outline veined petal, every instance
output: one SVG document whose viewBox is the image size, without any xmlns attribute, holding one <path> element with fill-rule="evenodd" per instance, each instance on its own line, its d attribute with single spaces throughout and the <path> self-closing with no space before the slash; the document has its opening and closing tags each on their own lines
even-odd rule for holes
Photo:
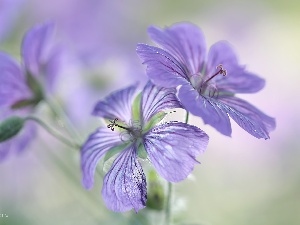
<svg viewBox="0 0 300 225">
<path fill-rule="evenodd" d="M 207 74 L 208 77 L 212 76 L 216 71 L 216 67 L 222 63 L 223 68 L 227 71 L 227 75 L 225 77 L 221 76 L 218 76 L 214 78 L 219 91 L 222 93 L 222 91 L 226 92 L 237 93 L 252 93 L 256 92 L 260 90 L 264 87 L 265 83 L 264 79 L 261 78 L 254 74 L 247 72 L 244 67 L 239 65 L 237 57 L 231 46 L 228 42 L 224 41 L 220 41 L 211 46 L 208 56 L 207 69 L 208 73 Z"/>
<path fill-rule="evenodd" d="M 195 74 L 201 71 L 206 55 L 206 45 L 204 36 L 202 32 L 196 25 L 189 23 L 178 23 L 164 29 L 161 29 L 153 26 L 148 28 L 148 33 L 152 40 L 162 47 L 165 50 L 170 53 L 180 62 L 188 66 L 188 70 L 190 75 Z"/>
<path fill-rule="evenodd" d="M 119 118 L 117 119 L 125 122 L 128 123 L 131 117 L 131 111 L 132 103 L 133 103 L 136 92 L 137 85 L 133 85 L 124 89 L 114 92 L 108 96 L 103 100 L 98 102 L 95 107 L 93 111 L 93 115 L 102 117 L 104 118 L 114 120 L 112 119 Z"/>
<path fill-rule="evenodd" d="M 213 99 L 209 97 L 205 97 L 200 95 L 190 84 L 186 84 L 181 86 L 179 90 L 178 97 L 184 108 L 193 114 L 202 118 L 205 123 L 210 125 L 226 136 L 230 136 L 232 131 L 230 121 L 228 116 L 226 112 L 223 108 L 217 101 L 213 101 Z"/>
<path fill-rule="evenodd" d="M 112 166 L 107 174 L 105 175 L 103 185 L 102 192 L 103 198 L 107 207 L 112 210 L 118 212 L 123 212 L 128 210 L 133 209 L 137 212 L 141 209 L 145 207 L 147 198 L 147 191 L 146 178 L 141 166 L 137 159 L 137 150 L 135 144 L 133 144 L 123 151 L 115 160 Z"/>
<path fill-rule="evenodd" d="M 147 65 L 147 74 L 153 83 L 159 86 L 167 87 L 168 88 L 175 87 L 181 84 L 188 79 L 188 75 L 189 73 L 186 66 L 180 62 L 167 52 L 159 48 L 151 46 L 144 44 L 138 44 L 136 50 L 143 63 Z"/>
<path fill-rule="evenodd" d="M 24 37 L 22 44 L 22 55 L 26 69 L 34 76 L 40 76 L 42 72 L 44 66 L 46 66 L 48 61 L 50 57 L 51 48 L 53 44 L 51 39 L 54 32 L 54 23 L 44 23 L 46 24 L 41 24 L 34 27 L 28 31 Z"/>
<path fill-rule="evenodd" d="M 81 168 L 83 177 L 82 182 L 83 186 L 88 189 L 92 188 L 94 181 L 94 175 L 98 161 L 104 156 L 106 152 L 112 148 L 122 144 L 118 131 L 112 131 L 107 128 L 98 128 L 94 133 L 90 135 L 88 139 L 82 147 L 81 150 Z"/>
<path fill-rule="evenodd" d="M 219 100 L 222 105 L 222 107 L 237 124 L 249 133 L 255 137 L 260 138 L 269 139 L 269 132 L 275 129 L 276 125 L 275 119 L 268 116 L 259 110 L 255 107 L 245 101 L 235 97 L 223 97 L 219 99 Z"/>
<path fill-rule="evenodd" d="M 9 56 L 7 54 L 0 52 L 0 105 L 1 107 L 6 106 L 11 106 L 11 105 L 19 100 L 25 99 L 31 97 L 30 91 L 26 84 L 26 79 L 18 64 Z"/>
<path fill-rule="evenodd" d="M 173 182 L 178 182 L 186 178 L 191 172 L 197 163 L 196 156 L 200 153 L 204 152 L 207 146 L 209 138 L 204 131 L 194 126 L 185 123 L 177 122 L 170 122 L 170 123 L 159 125 L 148 132 L 144 137 L 144 146 L 148 154 L 150 160 L 159 174 L 167 180 Z"/>
<path fill-rule="evenodd" d="M 176 89 L 174 88 L 167 88 L 159 87 L 150 82 L 148 82 L 145 86 L 142 93 L 142 98 L 141 107 L 143 122 L 145 123 L 149 121 L 152 116 L 163 110 L 175 108 L 182 108 L 182 106 L 178 100 L 176 96 Z"/>
</svg>

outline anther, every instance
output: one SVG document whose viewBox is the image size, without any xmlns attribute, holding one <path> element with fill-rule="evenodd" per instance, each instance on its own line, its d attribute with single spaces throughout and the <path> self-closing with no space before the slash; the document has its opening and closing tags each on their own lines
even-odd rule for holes
<svg viewBox="0 0 300 225">
<path fill-rule="evenodd" d="M 110 120 L 108 121 L 112 123 L 108 125 L 107 124 L 107 128 L 111 128 L 112 131 L 114 131 L 114 126 L 118 125 L 116 123 L 116 121 L 119 119 L 117 118 L 116 118 L 112 121 Z"/>
<path fill-rule="evenodd" d="M 110 124 L 109 125 L 108 123 L 107 128 L 110 128 L 113 132 L 114 130 L 114 126 L 124 129 L 129 131 L 130 129 L 120 125 L 115 122 L 119 119 L 117 118 L 116 117 L 113 121 L 111 120 L 108 121 L 112 123 Z"/>
<path fill-rule="evenodd" d="M 221 75 L 225 76 L 227 75 L 227 71 L 225 68 L 224 70 L 222 64 L 219 65 L 215 68 L 220 70 L 219 71 L 216 75 L 219 74 L 223 74 Z"/>
</svg>

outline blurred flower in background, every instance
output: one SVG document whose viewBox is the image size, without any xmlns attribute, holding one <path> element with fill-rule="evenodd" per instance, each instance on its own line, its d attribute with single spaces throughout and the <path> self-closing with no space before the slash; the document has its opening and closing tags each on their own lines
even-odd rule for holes
<svg viewBox="0 0 300 225">
<path fill-rule="evenodd" d="M 15 26 L 19 17 L 22 4 L 25 0 L 1 0 L 0 3 L 0 43 L 9 37 Z"/>
<path fill-rule="evenodd" d="M 135 53 L 136 43 L 150 43 L 146 30 L 149 25 L 164 27 L 180 21 L 189 21 L 201 27 L 210 45 L 223 38 L 234 45 L 241 59 L 241 64 L 247 63 L 247 68 L 265 79 L 266 85 L 259 95 L 247 95 L 243 96 L 265 112 L 276 118 L 277 128 L 268 141 L 254 139 L 232 124 L 232 138 L 219 135 L 214 129 L 204 125 L 199 118 L 191 117 L 189 122 L 200 127 L 210 136 L 211 142 L 200 167 L 196 168 L 191 178 L 175 186 L 174 219 L 179 224 L 262 225 L 298 225 L 300 220 L 298 211 L 300 207 L 299 152 L 299 144 L 298 135 L 300 131 L 299 118 L 300 108 L 295 99 L 299 94 L 298 60 L 300 56 L 299 1 L 273 1 L 269 0 L 259 1 L 217 1 L 191 0 L 187 2 L 169 0 L 163 1 L 114 0 L 110 1 L 80 0 L 45 1 L 33 0 L 0 0 L 0 49 L 10 53 L 16 58 L 20 58 L 19 47 L 24 33 L 35 24 L 51 20 L 57 24 L 56 33 L 65 48 L 63 65 L 64 70 L 58 81 L 54 97 L 63 107 L 78 127 L 83 140 L 94 129 L 99 126 L 99 122 L 88 117 L 97 100 L 108 93 L 137 81 L 145 82 L 146 78 L 144 69 Z M 143 209 L 138 213 L 114 214 L 106 210 L 98 190 L 87 192 L 81 187 L 79 161 L 78 153 L 62 146 L 42 131 L 38 129 L 38 137 L 22 157 L 10 157 L 0 165 L 0 214 L 8 214 L 8 218 L 0 218 L 0 224 L 89 224 L 159 224 L 162 220 L 155 211 L 148 212 Z M 46 117 L 48 113 L 41 105 L 36 112 Z M 173 115 L 179 120 L 185 114 L 179 111 Z"/>
</svg>

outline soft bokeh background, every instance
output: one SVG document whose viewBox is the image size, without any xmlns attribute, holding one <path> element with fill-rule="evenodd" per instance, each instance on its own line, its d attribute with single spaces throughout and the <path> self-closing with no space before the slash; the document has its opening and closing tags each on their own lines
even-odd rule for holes
<svg viewBox="0 0 300 225">
<path fill-rule="evenodd" d="M 129 1 L 64 0 L 42 1 L 38 0 L 0 0 L 0 50 L 5 51 L 20 59 L 20 45 L 24 32 L 34 24 L 48 20 L 57 21 L 57 34 L 60 40 L 68 48 L 65 66 L 65 70 L 54 98 L 63 105 L 75 124 L 80 130 L 82 141 L 97 125 L 97 120 L 89 116 L 94 103 L 106 94 L 136 81 L 145 82 L 144 68 L 135 53 L 135 45 L 139 42 L 150 43 L 146 30 L 149 25 L 166 26 L 176 22 L 187 21 L 195 23 L 204 31 L 208 45 L 224 38 L 234 45 L 242 63 L 250 70 L 267 79 L 266 88 L 254 95 L 242 96 L 270 115 L 276 118 L 277 128 L 271 135 L 271 139 L 266 141 L 256 139 L 234 124 L 232 138 L 224 137 L 208 126 L 203 125 L 201 119 L 192 117 L 191 122 L 201 127 L 210 135 L 210 143 L 207 152 L 199 157 L 201 165 L 197 166 L 191 178 L 175 185 L 175 199 L 173 216 L 183 224 L 224 225 L 300 225 L 300 144 L 299 140 L 300 128 L 299 86 L 300 32 L 300 2 L 295 0 L 212 1 L 197 0 L 189 1 L 127 0 Z M 10 225 L 19 224 L 42 225 L 53 224 L 67 225 L 86 224 L 147 224 L 143 217 L 143 211 L 137 215 L 133 213 L 119 214 L 110 212 L 104 207 L 100 194 L 102 184 L 99 176 L 93 190 L 89 192 L 80 187 L 79 153 L 66 148 L 41 129 L 38 138 L 24 154 L 17 156 L 13 154 L 4 162 L 0 164 L 0 224 Z M 162 219 L 153 212 L 150 218 L 153 225 Z M 38 110 L 41 115 L 48 115 L 42 104 Z M 175 116 L 183 118 L 184 112 L 178 112 Z"/>
</svg>

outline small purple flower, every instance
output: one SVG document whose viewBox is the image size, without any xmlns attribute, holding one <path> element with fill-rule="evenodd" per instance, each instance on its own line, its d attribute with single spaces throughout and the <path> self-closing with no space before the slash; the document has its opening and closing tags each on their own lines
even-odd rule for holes
<svg viewBox="0 0 300 225">
<path fill-rule="evenodd" d="M 175 87 L 179 87 L 178 96 L 179 100 L 187 110 L 193 114 L 202 118 L 205 123 L 211 125 L 224 135 L 231 136 L 231 125 L 228 115 L 234 120 L 245 130 L 252 135 L 258 138 L 269 139 L 269 132 L 275 129 L 275 120 L 240 98 L 235 97 L 235 93 L 255 93 L 262 89 L 265 85 L 265 81 L 257 76 L 245 70 L 244 66 L 239 65 L 238 60 L 230 44 L 225 41 L 220 41 L 212 45 L 206 56 L 206 46 L 204 36 L 198 27 L 189 23 L 179 23 L 164 29 L 153 27 L 149 27 L 148 32 L 152 40 L 162 47 L 162 49 L 144 44 L 138 44 L 137 48 L 137 52 L 144 64 L 147 64 L 147 74 L 154 84 L 168 88 Z"/>
<path fill-rule="evenodd" d="M 148 158 L 161 176 L 167 180 L 173 182 L 178 182 L 186 178 L 191 172 L 197 162 L 196 157 L 199 153 L 204 152 L 208 143 L 208 136 L 201 130 L 194 126 L 175 121 L 159 125 L 155 124 L 165 115 L 161 112 L 166 109 L 182 107 L 175 95 L 175 89 L 160 88 L 148 82 L 141 94 L 137 94 L 136 85 L 131 86 L 122 90 L 113 93 L 107 97 L 102 101 L 98 102 L 93 112 L 93 115 L 99 116 L 111 122 L 107 127 L 98 129 L 91 135 L 83 146 L 81 152 L 81 165 L 83 176 L 83 184 L 85 188 L 89 189 L 93 186 L 95 169 L 99 160 L 108 154 L 112 154 L 116 151 L 119 153 L 115 159 L 110 169 L 104 178 L 102 193 L 103 198 L 107 207 L 114 211 L 121 212 L 133 209 L 137 211 L 145 207 L 147 197 L 146 178 L 137 156 L 146 152 Z"/>
<path fill-rule="evenodd" d="M 3 120 L 13 115 L 23 116 L 27 115 L 33 111 L 34 106 L 38 104 L 45 97 L 43 96 L 52 90 L 55 78 L 58 72 L 59 65 L 57 59 L 58 61 L 60 51 L 58 46 L 53 45 L 51 38 L 54 26 L 51 22 L 46 24 L 39 25 L 28 31 L 23 40 L 21 51 L 23 60 L 21 65 L 5 53 L 0 52 L 0 120 Z M 0 144 L 0 158 L 6 156 L 8 152 L 14 151 L 19 152 L 24 150 L 34 136 L 35 131 L 35 127 L 32 123 L 28 122 L 20 133 L 14 139 L 1 143 Z M 44 91 L 41 85 L 46 86 L 46 91 Z"/>
</svg>

